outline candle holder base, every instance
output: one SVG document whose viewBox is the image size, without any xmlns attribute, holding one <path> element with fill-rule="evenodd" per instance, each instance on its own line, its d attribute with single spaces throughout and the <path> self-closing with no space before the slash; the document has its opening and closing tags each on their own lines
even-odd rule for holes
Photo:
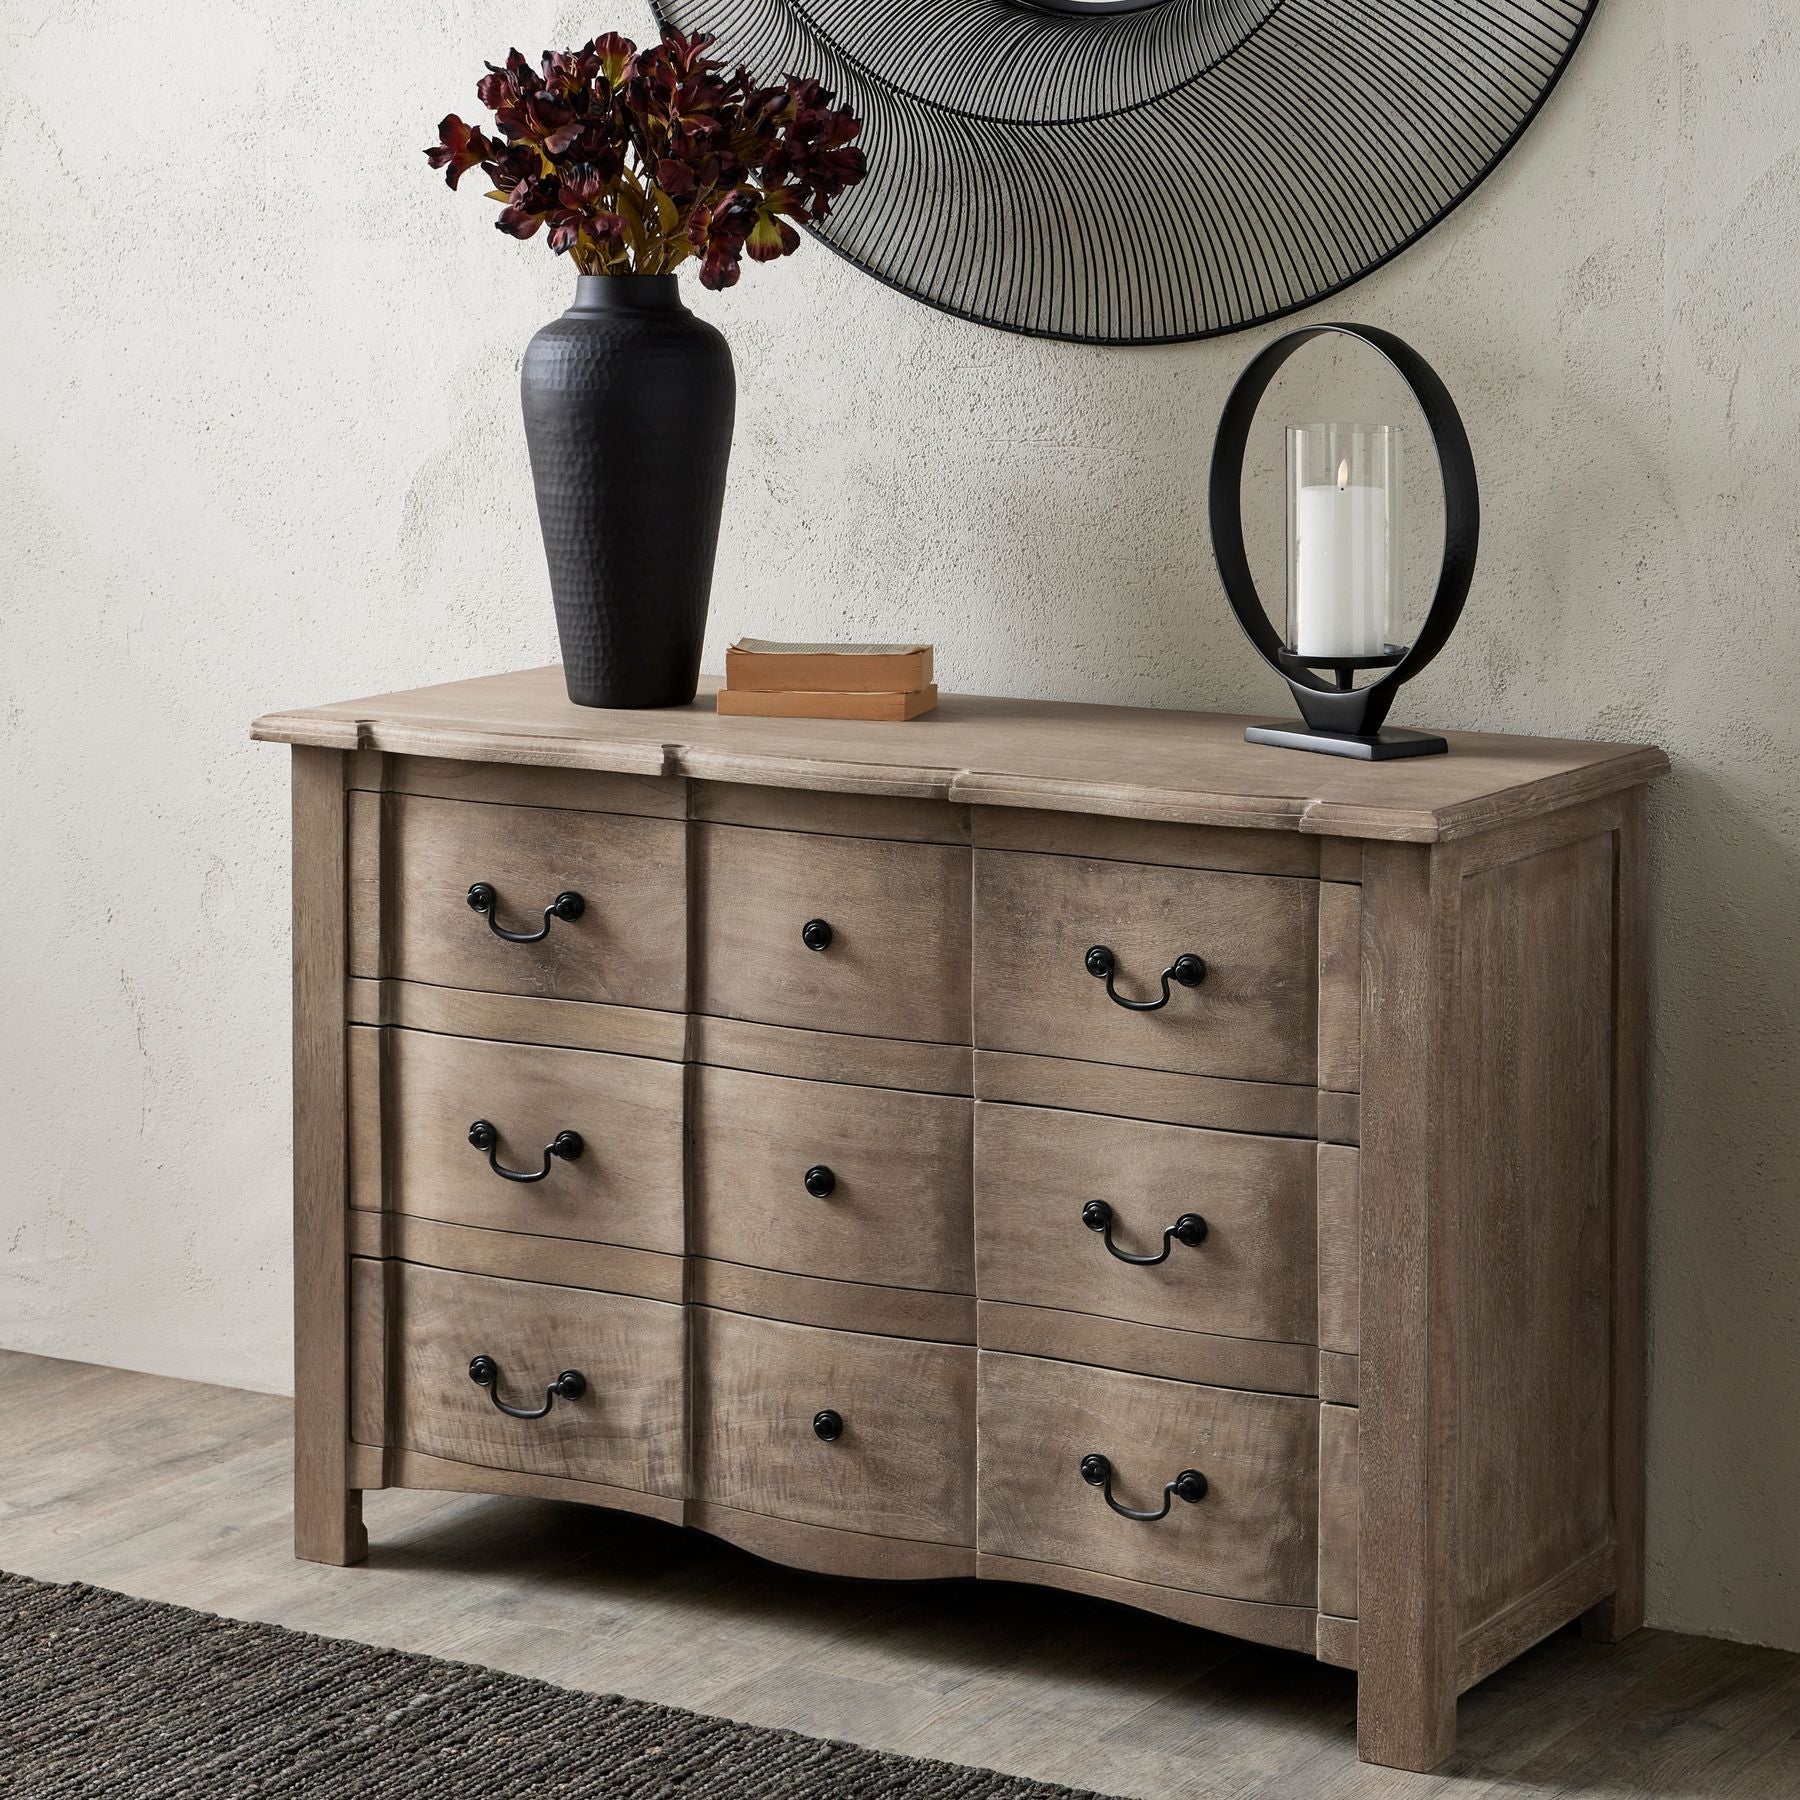
<svg viewBox="0 0 1800 1800">
<path fill-rule="evenodd" d="M 1408 647 L 1389 644 L 1381 653 L 1349 656 L 1305 654 L 1284 646 L 1277 654 L 1279 667 L 1288 672 L 1323 668 L 1359 670 L 1397 666 L 1405 657 Z"/>
<path fill-rule="evenodd" d="M 1377 761 L 1447 753 L 1447 740 L 1439 735 L 1400 728 L 1385 728 L 1371 735 L 1328 732 L 1299 723 L 1250 724 L 1244 734 L 1247 742 L 1361 760 Z"/>
<path fill-rule="evenodd" d="M 1304 688 L 1309 673 L 1329 669 L 1340 692 L 1355 692 L 1355 677 L 1358 672 L 1374 669 L 1390 669 L 1398 666 L 1406 657 L 1406 647 L 1389 645 L 1383 653 L 1358 656 L 1330 656 L 1307 655 L 1285 648 L 1280 650 L 1277 657 L 1278 666 L 1297 690 Z M 1302 678 L 1298 683 L 1293 680 L 1296 674 Z"/>
</svg>

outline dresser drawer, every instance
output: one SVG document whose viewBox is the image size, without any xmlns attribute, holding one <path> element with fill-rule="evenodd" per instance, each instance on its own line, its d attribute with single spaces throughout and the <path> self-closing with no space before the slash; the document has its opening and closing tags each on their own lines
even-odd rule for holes
<svg viewBox="0 0 1800 1800">
<path fill-rule="evenodd" d="M 409 1029 L 351 1027 L 352 1205 L 491 1229 L 589 1240 L 677 1254 L 683 1250 L 683 1066 L 644 1058 L 439 1035 Z"/>
<path fill-rule="evenodd" d="M 902 1039 L 965 1044 L 969 1041 L 969 851 L 962 847 L 716 825 L 694 827 L 695 888 L 698 917 L 694 1003 L 700 1012 L 769 1024 Z"/>
<path fill-rule="evenodd" d="M 1316 1342 L 1316 1228 L 1317 1146 L 1309 1140 L 1270 1138 L 984 1102 L 975 1108 L 977 1291 L 982 1299 L 1061 1309 L 1238 1338 Z M 1154 1266 L 1124 1262 L 1115 1253 L 1166 1256 Z M 1204 1226 L 1164 1235 L 1190 1215 Z"/>
<path fill-rule="evenodd" d="M 1085 858 L 985 850 L 975 852 L 973 1007 L 977 1047 L 1265 1082 L 1313 1083 L 1317 1069 L 1318 883 L 1302 879 L 1169 868 Z M 1089 952 L 1099 946 L 1110 952 L 1113 988 L 1122 1001 L 1168 1000 L 1153 1011 L 1133 1011 L 1109 998 L 1106 979 L 1090 972 Z M 1184 954 L 1204 961 L 1204 977 L 1192 987 L 1162 978 Z"/>
<path fill-rule="evenodd" d="M 978 1548 L 985 1554 L 1087 1570 L 1152 1584 L 1264 1603 L 1312 1607 L 1316 1589 L 1318 1413 L 1315 1400 L 1204 1387 L 1040 1359 L 983 1352 L 979 1354 Z M 1090 1456 L 1107 1458 L 1115 1502 L 1147 1512 L 1163 1506 L 1166 1486 L 1191 1469 L 1204 1477 L 1204 1494 L 1195 1504 L 1169 1495 L 1167 1516 L 1153 1522 L 1122 1517 L 1108 1505 L 1105 1489 L 1083 1478 L 1083 1464 Z"/>
<path fill-rule="evenodd" d="M 646 1299 L 454 1272 L 410 1264 L 357 1260 L 352 1264 L 357 1329 L 353 1366 L 353 1432 L 356 1437 L 459 1462 L 582 1480 L 673 1497 L 684 1494 L 684 1316 L 682 1307 Z M 470 1375 L 476 1356 L 492 1358 L 498 1399 L 524 1410 L 543 1406 L 547 1387 L 565 1370 L 581 1374 L 586 1390 L 576 1398 L 557 1397 L 542 1418 L 511 1418 Z"/>
<path fill-rule="evenodd" d="M 452 987 L 679 1011 L 685 1002 L 686 946 L 685 826 L 681 821 L 570 810 L 456 801 L 408 794 L 352 794 L 352 974 L 386 976 Z M 579 896 L 578 916 L 545 918 L 545 912 L 564 894 Z M 480 884 L 492 895 L 487 912 L 470 905 L 470 889 Z M 532 943 L 508 942 L 494 930 L 542 935 Z"/>
<path fill-rule="evenodd" d="M 698 1256 L 838 1280 L 964 1293 L 974 1292 L 970 1211 L 971 1101 L 962 1098 L 785 1078 L 710 1067 L 695 1072 L 693 1128 L 693 1250 Z"/>
<path fill-rule="evenodd" d="M 850 1531 L 958 1545 L 973 1543 L 975 1350 L 967 1347 L 820 1329 L 695 1307 L 692 1314 L 695 1397 L 693 1464 L 696 1497 L 722 1506 Z"/>
</svg>

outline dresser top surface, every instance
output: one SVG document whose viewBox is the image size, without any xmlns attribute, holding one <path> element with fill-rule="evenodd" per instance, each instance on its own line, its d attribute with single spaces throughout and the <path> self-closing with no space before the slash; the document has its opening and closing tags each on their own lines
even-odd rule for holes
<svg viewBox="0 0 1800 1800">
<path fill-rule="evenodd" d="M 885 795 L 1362 838 L 1426 842 L 1459 837 L 1643 783 L 1668 770 L 1667 756 L 1653 747 L 1475 733 L 1447 733 L 1451 754 L 1375 764 L 1245 743 L 1245 717 L 976 696 L 945 695 L 935 713 L 907 723 L 720 717 L 714 707 L 715 678 L 704 678 L 697 701 L 684 708 L 622 712 L 574 706 L 566 697 L 559 664 L 264 716 L 251 728 L 254 738 L 343 751 L 357 750 Z"/>
</svg>

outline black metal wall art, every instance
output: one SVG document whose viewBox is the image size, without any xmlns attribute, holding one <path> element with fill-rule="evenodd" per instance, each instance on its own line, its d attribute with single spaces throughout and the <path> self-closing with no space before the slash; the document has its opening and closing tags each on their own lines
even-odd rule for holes
<svg viewBox="0 0 1800 1800">
<path fill-rule="evenodd" d="M 843 199 L 817 235 L 867 272 L 942 310 L 1021 333 L 1101 343 L 1155 343 L 1210 336 L 1273 319 L 1342 289 L 1405 250 L 1473 191 L 1535 118 L 1576 48 L 1598 0 L 653 0 L 663 21 L 716 36 L 715 54 L 762 73 L 815 76 L 865 119 L 871 175 Z"/>
</svg>

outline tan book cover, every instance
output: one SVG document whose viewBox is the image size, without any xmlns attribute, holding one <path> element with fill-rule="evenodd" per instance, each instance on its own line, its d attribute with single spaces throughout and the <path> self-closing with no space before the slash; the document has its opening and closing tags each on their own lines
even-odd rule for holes
<svg viewBox="0 0 1800 1800">
<path fill-rule="evenodd" d="M 745 638 L 726 649 L 726 686 L 730 691 L 914 694 L 930 687 L 934 679 L 932 646 L 921 644 L 800 644 Z"/>
<path fill-rule="evenodd" d="M 934 710 L 939 698 L 935 683 L 917 691 L 902 693 L 876 692 L 767 691 L 721 688 L 716 695 L 719 715 L 821 719 L 846 719 L 896 722 L 913 719 Z"/>
</svg>

